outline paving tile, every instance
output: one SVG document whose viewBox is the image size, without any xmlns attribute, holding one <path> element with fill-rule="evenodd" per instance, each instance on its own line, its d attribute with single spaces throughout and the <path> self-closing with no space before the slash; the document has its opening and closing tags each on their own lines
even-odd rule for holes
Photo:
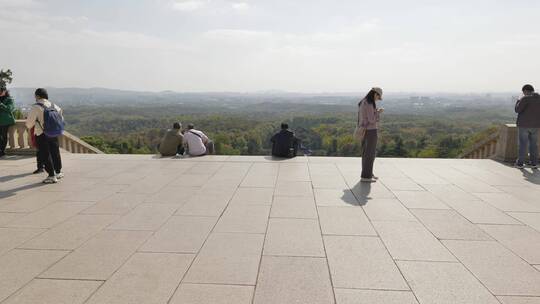
<svg viewBox="0 0 540 304">
<path fill-rule="evenodd" d="M 160 191 L 145 198 L 144 202 L 149 203 L 177 204 L 182 204 L 186 203 L 189 199 L 200 192 L 200 187 L 184 187 L 170 186 L 162 189 Z"/>
<path fill-rule="evenodd" d="M 37 279 L 32 281 L 26 286 L 18 292 L 9 298 L 3 303 L 8 304 L 33 304 L 37 303 L 44 304 L 82 304 L 89 298 L 91 294 L 101 286 L 102 282 L 98 281 L 57 280 Z"/>
<path fill-rule="evenodd" d="M 27 215 L 10 223 L 9 226 L 12 227 L 39 228 L 50 228 L 66 220 L 84 210 L 92 205 L 91 203 L 65 202 L 57 202 L 59 203 L 54 203 L 42 209 Z"/>
<path fill-rule="evenodd" d="M 361 205 L 365 204 L 369 201 L 375 199 L 395 199 L 395 195 L 386 187 L 381 183 L 365 183 L 359 182 L 354 184 L 349 184 L 350 187 L 356 198 Z"/>
<path fill-rule="evenodd" d="M 313 197 L 313 191 L 311 182 L 286 182 L 278 181 L 276 185 L 274 195 L 277 196 L 303 197 Z"/>
<path fill-rule="evenodd" d="M 158 252 L 194 253 L 198 252 L 217 221 L 217 218 L 207 217 L 197 217 L 173 216 L 143 245 L 139 251 Z"/>
<path fill-rule="evenodd" d="M 203 283 L 245 285 L 255 285 L 262 249 L 264 239 L 264 235 L 258 234 L 228 233 L 212 233 L 194 261 L 183 282 L 186 283 Z"/>
<path fill-rule="evenodd" d="M 498 297 L 498 298 L 502 304 L 540 304 L 540 297 L 522 297 L 504 296 L 500 296 L 502 297 Z"/>
<path fill-rule="evenodd" d="M 69 252 L 63 251 L 52 251 L 30 250 L 20 250 L 16 249 L 7 253 L 0 257 L 0 301 L 2 301 L 32 280 L 37 275 L 64 257 Z"/>
<path fill-rule="evenodd" d="M 294 303 L 327 304 L 334 304 L 334 299 L 328 271 L 328 267 L 325 258 L 281 257 L 271 257 L 265 256 L 262 260 L 260 273 L 254 300 L 253 304 Z"/>
<path fill-rule="evenodd" d="M 276 182 L 279 169 L 279 164 L 269 163 L 254 163 L 248 172 L 241 184 L 241 187 L 251 187 L 274 188 Z"/>
<path fill-rule="evenodd" d="M 238 188 L 235 193 L 233 198 L 230 204 L 257 204 L 270 205 L 272 204 L 274 188 Z"/>
<path fill-rule="evenodd" d="M 272 205 L 271 217 L 290 218 L 308 218 L 315 219 L 318 217 L 315 202 L 313 197 L 284 197 L 276 196 Z"/>
<path fill-rule="evenodd" d="M 526 226 L 502 225 L 480 225 L 480 227 L 500 243 L 531 264 L 540 264 L 540 232 Z"/>
<path fill-rule="evenodd" d="M 527 263 L 497 242 L 475 241 L 443 241 L 446 246 L 476 277 L 495 295 L 523 295 L 540 296 L 540 273 Z"/>
<path fill-rule="evenodd" d="M 228 196 L 218 195 L 212 195 L 205 194 L 196 196 L 189 200 L 186 204 L 179 208 L 175 215 L 203 216 L 219 217 L 227 206 L 230 198 Z"/>
<path fill-rule="evenodd" d="M 420 303 L 425 304 L 497 304 L 498 302 L 492 294 L 462 265 L 458 263 L 428 262 L 398 261 L 398 265 L 407 280 Z"/>
<path fill-rule="evenodd" d="M 169 304 L 206 304 L 210 303 L 215 304 L 251 304 L 254 290 L 253 286 L 216 285 L 208 284 L 181 284 L 179 288 L 171 300 Z"/>
<path fill-rule="evenodd" d="M 66 201 L 77 202 L 98 202 L 119 192 L 127 187 L 123 185 L 99 185 L 89 189 L 81 191 L 67 193 L 62 196 L 60 200 Z"/>
<path fill-rule="evenodd" d="M 500 210 L 510 212 L 540 212 L 540 204 L 535 204 L 528 202 L 523 201 L 519 199 L 512 195 L 505 193 L 475 193 L 479 198 Z"/>
<path fill-rule="evenodd" d="M 113 195 L 112 195 L 97 203 L 82 212 L 84 214 L 117 214 L 122 215 L 126 214 L 137 206 L 141 204 L 149 196 L 145 194 L 127 193 L 118 193 Z"/>
<path fill-rule="evenodd" d="M 0 256 L 5 253 L 12 249 L 17 247 L 27 241 L 46 231 L 43 229 L 39 229 L 17 228 L 0 228 Z"/>
<path fill-rule="evenodd" d="M 310 173 L 307 164 L 294 164 L 288 163 L 290 164 L 280 164 L 278 177 L 278 181 L 291 181 L 289 182 L 298 181 L 311 181 Z"/>
<path fill-rule="evenodd" d="M 384 289 L 385 290 L 410 290 L 394 262 L 379 238 L 371 237 L 343 236 L 325 236 L 324 240 L 328 258 L 333 285 L 336 288 Z"/>
<path fill-rule="evenodd" d="M 324 207 L 320 206 L 318 210 L 322 232 L 325 235 L 353 235 L 376 236 L 377 234 L 370 223 L 362 208 L 359 207 L 355 208 L 329 207 Z"/>
<path fill-rule="evenodd" d="M 425 191 L 422 187 L 412 180 L 406 177 L 385 177 L 380 179 L 380 183 L 381 182 L 389 189 L 393 191 Z"/>
<path fill-rule="evenodd" d="M 270 211 L 270 206 L 260 205 L 231 205 L 226 210 L 218 222 L 215 228 L 215 232 L 229 232 L 252 233 L 260 233 L 264 234 L 266 231 L 268 219 Z"/>
<path fill-rule="evenodd" d="M 363 207 L 368 217 L 373 221 L 416 221 L 413 215 L 396 199 L 375 199 L 370 201 L 365 205 Z"/>
<path fill-rule="evenodd" d="M 39 249 L 62 250 L 73 250 L 98 233 L 118 218 L 116 215 L 77 215 L 58 225 L 35 238 L 18 247 L 20 248 Z"/>
<path fill-rule="evenodd" d="M 448 201 L 447 203 L 458 212 L 470 221 L 476 224 L 496 224 L 519 225 L 520 223 L 516 220 L 509 216 L 503 212 L 482 201 L 473 201 L 458 200 L 454 201 Z"/>
<path fill-rule="evenodd" d="M 108 227 L 108 229 L 119 230 L 150 230 L 154 231 L 159 229 L 167 220 L 179 207 L 178 205 L 166 204 L 149 204 L 145 203 L 140 205 Z"/>
<path fill-rule="evenodd" d="M 421 224 L 417 222 L 384 222 L 374 221 L 373 224 L 376 230 L 385 244 L 392 257 L 397 260 L 432 261 L 447 261 L 452 262 L 456 261 L 447 249 Z"/>
<path fill-rule="evenodd" d="M 32 192 L 31 194 L 20 197 L 16 195 L 3 200 L 2 204 L 0 204 L 0 212 L 5 212 L 26 213 L 33 212 L 43 208 L 51 204 L 60 198 L 64 194 L 53 192 L 55 193 L 43 192 Z"/>
<path fill-rule="evenodd" d="M 461 240 L 491 240 L 493 239 L 489 236 L 477 226 L 468 221 L 454 210 L 410 210 L 438 239 Z"/>
<path fill-rule="evenodd" d="M 473 195 L 454 185 L 437 185 L 423 184 L 422 186 L 427 190 L 432 193 L 438 198 L 444 202 L 463 201 L 468 201 L 481 200 L 474 195 Z"/>
<path fill-rule="evenodd" d="M 11 222 L 12 222 L 26 215 L 26 213 L 0 213 L 0 227 L 3 227 Z"/>
<path fill-rule="evenodd" d="M 404 291 L 389 291 L 367 290 L 341 289 L 335 289 L 335 293 L 337 304 L 356 304 L 360 303 L 381 304 L 418 304 L 412 292 Z"/>
<path fill-rule="evenodd" d="M 194 257 L 193 255 L 166 253 L 136 253 L 108 280 L 104 284 L 86 303 L 90 304 L 107 303 L 121 304 L 122 303 L 138 303 L 153 304 L 166 303 L 173 294 Z"/>
<path fill-rule="evenodd" d="M 347 189 L 341 190 L 343 189 L 314 189 L 314 193 L 317 206 L 340 206 L 344 207 L 351 206 L 358 206 L 359 204 L 357 200 L 351 191 Z"/>
<path fill-rule="evenodd" d="M 297 256 L 324 257 L 325 255 L 319 224 L 317 220 L 307 219 L 292 219 L 270 218 L 269 225 L 264 250 L 264 255 Z"/>
<path fill-rule="evenodd" d="M 125 262 L 129 257 L 152 233 L 148 231 L 123 231 L 105 230 L 97 235 L 93 238 L 67 256 L 61 261 L 39 276 L 42 278 L 71 279 L 105 280 Z"/>
<path fill-rule="evenodd" d="M 341 175 L 311 175 L 312 183 L 313 188 L 318 189 L 343 189 L 347 188 L 347 184 L 346 182 Z M 334 178 L 329 179 L 328 176 L 334 176 Z"/>
<path fill-rule="evenodd" d="M 450 207 L 445 204 L 434 195 L 432 193 L 425 191 L 394 191 L 394 193 L 398 199 L 404 206 L 410 209 L 450 209 Z"/>
<path fill-rule="evenodd" d="M 512 212 L 507 214 L 511 215 L 514 218 L 538 231 L 540 231 L 540 213 L 520 213 Z"/>
</svg>

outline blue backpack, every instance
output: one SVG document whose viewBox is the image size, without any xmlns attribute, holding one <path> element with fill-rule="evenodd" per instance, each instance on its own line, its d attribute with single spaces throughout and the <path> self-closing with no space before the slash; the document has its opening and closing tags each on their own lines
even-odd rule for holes
<svg viewBox="0 0 540 304">
<path fill-rule="evenodd" d="M 51 107 L 47 107 L 40 103 L 35 103 L 42 107 L 44 111 L 44 124 L 45 125 L 41 126 L 45 135 L 52 138 L 60 136 L 63 134 L 64 130 L 65 123 L 62 116 L 56 109 L 55 105 L 51 103 Z"/>
</svg>

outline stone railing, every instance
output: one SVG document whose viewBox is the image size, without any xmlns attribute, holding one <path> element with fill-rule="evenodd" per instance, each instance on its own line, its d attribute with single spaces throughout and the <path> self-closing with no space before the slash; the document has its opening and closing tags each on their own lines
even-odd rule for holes
<svg viewBox="0 0 540 304">
<path fill-rule="evenodd" d="M 31 143 L 30 134 L 25 125 L 25 120 L 18 120 L 15 125 L 10 128 L 8 132 L 8 144 L 6 152 L 12 155 L 22 155 L 35 154 L 36 150 Z M 59 139 L 60 148 L 68 152 L 82 154 L 103 154 L 103 152 L 92 146 L 66 131 Z"/>
<path fill-rule="evenodd" d="M 476 143 L 469 149 L 462 154 L 461 157 L 462 158 L 481 159 L 494 158 L 497 152 L 497 146 L 499 138 L 499 134 L 500 133 L 496 132 Z"/>
<path fill-rule="evenodd" d="M 460 158 L 483 159 L 494 159 L 506 162 L 513 162 L 517 159 L 518 139 L 518 132 L 516 124 L 505 124 L 500 127 L 499 131 L 478 142 L 470 149 L 464 152 Z M 540 139 L 539 144 L 540 146 Z"/>
</svg>

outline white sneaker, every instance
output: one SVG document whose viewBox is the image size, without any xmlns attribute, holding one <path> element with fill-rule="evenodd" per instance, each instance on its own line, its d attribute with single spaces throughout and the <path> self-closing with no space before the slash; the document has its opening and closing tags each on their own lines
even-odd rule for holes
<svg viewBox="0 0 540 304">
<path fill-rule="evenodd" d="M 61 173 L 57 173 L 56 176 L 57 179 L 61 179 L 64 178 L 65 174 L 64 176 L 64 173 L 60 172 Z"/>
<path fill-rule="evenodd" d="M 376 182 L 376 179 L 372 178 L 361 178 L 361 180 L 360 181 L 364 183 L 372 183 Z"/>
<path fill-rule="evenodd" d="M 57 180 L 56 176 L 50 176 L 48 177 L 44 180 L 43 181 L 44 184 L 53 184 L 58 182 L 58 178 Z"/>
</svg>

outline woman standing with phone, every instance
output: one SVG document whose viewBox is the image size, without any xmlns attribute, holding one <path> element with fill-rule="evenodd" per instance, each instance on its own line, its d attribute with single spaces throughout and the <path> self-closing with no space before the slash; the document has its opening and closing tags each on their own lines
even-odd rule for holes
<svg viewBox="0 0 540 304">
<path fill-rule="evenodd" d="M 378 179 L 373 174 L 373 168 L 376 155 L 376 149 L 378 137 L 378 127 L 380 116 L 380 114 L 385 110 L 377 107 L 377 102 L 382 100 L 383 92 L 381 88 L 373 87 L 369 92 L 358 104 L 358 128 L 356 132 L 361 134 L 356 136 L 361 140 L 362 148 L 362 167 L 361 182 L 374 182 Z"/>
</svg>

